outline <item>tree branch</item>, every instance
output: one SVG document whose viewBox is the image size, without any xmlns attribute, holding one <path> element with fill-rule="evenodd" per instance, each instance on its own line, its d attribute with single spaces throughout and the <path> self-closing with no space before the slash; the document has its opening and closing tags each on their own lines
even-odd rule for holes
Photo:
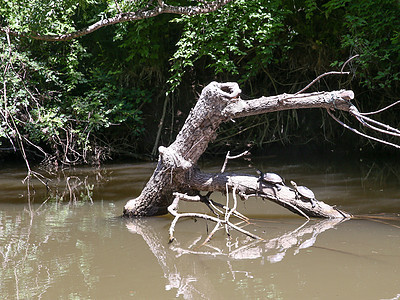
<svg viewBox="0 0 400 300">
<path fill-rule="evenodd" d="M 305 91 L 315 83 L 321 79 L 322 78 L 329 75 L 347 75 L 351 73 L 349 72 L 345 72 L 343 71 L 346 65 L 352 60 L 357 57 L 359 57 L 359 55 L 358 54 L 349 58 L 343 65 L 340 72 L 334 71 L 327 72 L 323 74 L 320 75 L 311 82 L 305 87 L 299 91 L 294 94 L 295 95 L 297 95 L 304 92 Z"/>
<path fill-rule="evenodd" d="M 173 14 L 193 16 L 194 15 L 209 13 L 215 11 L 233 0 L 215 0 L 215 1 L 204 3 L 199 6 L 171 6 L 164 3 L 162 6 L 158 6 L 152 9 L 144 9 L 133 12 L 118 13 L 113 17 L 107 18 L 96 22 L 88 27 L 69 33 L 57 35 L 43 35 L 36 33 L 30 35 L 29 37 L 34 39 L 53 42 L 62 41 L 68 41 L 91 33 L 103 27 L 119 23 L 130 21 L 134 21 L 154 17 L 163 14 Z M 5 32 L 6 29 L 0 27 L 0 32 Z M 19 33 L 11 32 L 14 35 L 20 35 Z"/>
<path fill-rule="evenodd" d="M 354 98 L 354 92 L 343 90 L 339 91 L 292 95 L 282 95 L 270 97 L 263 97 L 252 100 L 241 100 L 240 95 L 241 91 L 237 83 L 221 83 L 213 82 L 204 88 L 195 106 L 190 113 L 176 139 L 169 147 L 159 147 L 159 162 L 152 176 L 138 197 L 128 201 L 124 208 L 124 215 L 129 217 L 138 216 L 147 216 L 167 213 L 167 207 L 173 202 L 173 192 L 190 193 L 215 190 L 224 192 L 227 183 L 231 186 L 237 186 L 238 192 L 242 197 L 259 196 L 272 200 L 297 214 L 301 215 L 331 218 L 348 218 L 349 214 L 341 212 L 322 202 L 313 209 L 310 203 L 298 200 L 294 191 L 286 186 L 275 195 L 273 188 L 266 186 L 258 187 L 257 177 L 249 175 L 221 174 L 203 174 L 195 167 L 198 160 L 207 148 L 209 143 L 215 139 L 220 124 L 236 118 L 276 111 L 303 108 L 316 108 L 339 109 L 348 112 L 352 104 L 348 101 Z"/>
<path fill-rule="evenodd" d="M 211 221 L 215 222 L 216 226 L 206 239 L 204 243 L 207 243 L 215 232 L 218 230 L 221 225 L 226 225 L 226 231 L 229 236 L 229 229 L 227 228 L 232 228 L 255 239 L 263 240 L 256 235 L 251 233 L 232 223 L 229 219 L 232 214 L 236 215 L 236 196 L 234 192 L 233 195 L 235 203 L 233 208 L 231 210 L 227 204 L 226 209 L 225 216 L 223 220 L 219 218 L 200 213 L 178 213 L 179 201 L 182 200 L 192 202 L 201 202 L 201 196 L 188 196 L 188 195 L 175 192 L 174 194 L 175 198 L 171 205 L 168 207 L 168 211 L 175 217 L 170 226 L 169 233 L 170 234 L 169 239 L 170 244 L 174 239 L 174 235 L 173 235 L 177 221 L 181 218 L 200 218 Z M 227 199 L 229 198 L 229 194 L 227 194 Z M 233 189 L 235 190 L 235 186 Z"/>
<path fill-rule="evenodd" d="M 268 97 L 263 97 L 251 100 L 233 99 L 222 112 L 222 115 L 229 119 L 231 119 L 266 113 L 287 110 L 309 108 L 319 108 L 336 109 L 344 111 L 349 111 L 350 104 L 346 101 L 354 98 L 354 94 L 352 91 L 344 90 L 339 91 L 307 93 L 295 95 L 293 94 L 286 94 Z"/>
<path fill-rule="evenodd" d="M 205 191 L 216 191 L 225 192 L 227 183 L 231 186 L 235 186 L 239 195 L 244 199 L 248 199 L 250 197 L 261 197 L 272 201 L 303 217 L 342 218 L 350 218 L 351 214 L 340 210 L 321 201 L 316 200 L 316 207 L 313 208 L 311 203 L 297 198 L 295 190 L 283 185 L 279 191 L 272 185 L 260 185 L 258 177 L 246 174 L 228 173 L 218 173 L 214 174 L 208 173 L 204 173 L 199 170 L 194 170 L 191 174 L 188 183 L 191 189 Z"/>
</svg>

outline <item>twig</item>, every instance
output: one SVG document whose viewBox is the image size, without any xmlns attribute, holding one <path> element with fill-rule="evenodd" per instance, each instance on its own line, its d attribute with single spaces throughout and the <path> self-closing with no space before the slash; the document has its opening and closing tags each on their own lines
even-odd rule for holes
<svg viewBox="0 0 400 300">
<path fill-rule="evenodd" d="M 318 81 L 322 78 L 328 75 L 339 75 L 350 74 L 350 72 L 345 72 L 331 71 L 320 75 L 316 78 L 310 83 L 305 87 L 299 91 L 294 94 L 294 96 L 295 96 L 303 92 L 313 85 L 314 83 Z"/>
<path fill-rule="evenodd" d="M 310 83 L 305 87 L 299 91 L 294 94 L 294 96 L 295 96 L 303 92 L 313 85 L 314 83 L 318 81 L 322 78 L 328 75 L 347 75 L 351 73 L 349 72 L 343 72 L 344 67 L 352 60 L 360 55 L 357 54 L 349 58 L 343 65 L 340 72 L 336 71 L 331 71 L 320 75 L 316 78 Z"/>
<path fill-rule="evenodd" d="M 214 228 L 207 237 L 204 241 L 200 246 L 203 246 L 210 241 L 215 232 L 218 230 L 221 225 L 221 222 L 217 222 L 217 223 Z"/>
<path fill-rule="evenodd" d="M 385 141 L 386 140 L 379 139 L 360 132 L 360 131 L 357 130 L 344 123 L 338 119 L 327 109 L 328 114 L 337 122 L 347 129 L 348 129 L 354 132 L 355 133 L 367 138 L 370 139 L 374 140 L 378 142 L 392 146 L 400 149 L 400 145 L 399 145 Z"/>
<path fill-rule="evenodd" d="M 114 0 L 116 7 L 119 13 L 122 13 L 122 11 L 117 1 L 115 0 Z"/>
<path fill-rule="evenodd" d="M 357 120 L 365 126 L 371 129 L 382 133 L 385 134 L 391 135 L 395 136 L 400 137 L 400 133 L 398 133 L 391 131 L 382 129 L 372 125 L 367 122 L 369 121 L 363 120 L 365 119 L 359 116 L 355 116 Z"/>
<path fill-rule="evenodd" d="M 363 120 L 361 121 L 359 120 L 362 124 L 364 120 L 375 124 L 384 128 L 385 128 L 385 131 L 389 131 L 393 133 L 396 133 L 400 135 L 400 130 L 392 127 L 388 125 L 375 120 L 365 116 L 361 114 L 355 106 L 351 106 L 348 112 L 357 118 L 361 118 Z M 390 134 L 392 133 L 387 133 Z"/>
<path fill-rule="evenodd" d="M 213 208 L 217 210 L 222 214 L 222 212 L 221 210 L 217 208 L 217 206 L 221 208 L 225 209 L 227 208 L 223 205 L 219 203 L 214 201 L 211 199 L 209 199 L 211 205 L 212 203 L 213 207 Z M 237 211 L 233 211 L 233 213 L 237 218 L 241 219 L 246 222 L 249 223 L 249 218 Z"/>
<path fill-rule="evenodd" d="M 262 240 L 262 238 L 243 229 L 232 223 L 226 218 L 223 220 L 206 214 L 198 213 L 178 213 L 179 202 L 181 199 L 186 201 L 197 202 L 201 200 L 200 196 L 188 196 L 188 195 L 175 192 L 174 194 L 175 198 L 172 203 L 168 208 L 171 215 L 175 216 L 174 220 L 171 223 L 169 230 L 169 244 L 174 240 L 174 232 L 176 224 L 180 218 L 189 218 L 187 217 L 196 218 L 200 218 L 211 221 L 217 223 L 213 230 L 206 239 L 208 242 L 212 236 L 218 229 L 222 225 L 224 225 L 234 229 L 253 238 Z M 228 209 L 227 211 L 228 215 L 232 209 Z"/>
<path fill-rule="evenodd" d="M 229 223 L 229 219 L 232 214 L 233 211 L 236 211 L 237 205 L 236 192 L 237 186 L 235 185 L 233 186 L 232 195 L 234 203 L 232 209 L 228 210 L 226 210 L 225 219 L 227 225 Z M 228 228 L 226 224 L 227 235 L 228 234 L 229 236 Z M 228 182 L 226 186 L 227 188 L 228 191 Z M 227 194 L 227 199 L 228 197 L 228 192 Z M 228 207 L 228 202 L 227 205 Z"/>
<path fill-rule="evenodd" d="M 223 173 L 225 171 L 227 163 L 229 159 L 236 159 L 246 155 L 250 152 L 248 151 L 247 150 L 242 153 L 238 155 L 234 156 L 230 156 L 230 151 L 227 152 L 225 160 L 220 172 L 221 173 Z"/>
<path fill-rule="evenodd" d="M 389 105 L 379 110 L 371 112 L 363 113 L 360 112 L 359 114 L 364 116 L 369 115 L 377 114 L 382 112 L 400 103 L 400 100 L 396 101 L 396 102 Z"/>
<path fill-rule="evenodd" d="M 163 106 L 162 114 L 158 127 L 158 129 L 155 142 L 153 148 L 151 155 L 154 156 L 156 155 L 158 146 L 160 140 L 161 132 L 163 128 L 165 117 L 166 115 L 167 105 L 169 101 L 169 97 L 168 94 L 165 98 Z"/>
<path fill-rule="evenodd" d="M 227 235 L 230 236 L 229 231 L 228 223 L 229 219 L 228 220 L 229 210 L 229 185 L 227 181 L 226 186 L 226 202 L 225 219 L 225 227 Z"/>
<path fill-rule="evenodd" d="M 359 57 L 359 54 L 357 54 L 353 56 L 348 59 L 343 65 L 341 69 L 341 71 L 342 73 L 344 69 L 347 64 L 352 60 L 357 57 Z"/>
</svg>

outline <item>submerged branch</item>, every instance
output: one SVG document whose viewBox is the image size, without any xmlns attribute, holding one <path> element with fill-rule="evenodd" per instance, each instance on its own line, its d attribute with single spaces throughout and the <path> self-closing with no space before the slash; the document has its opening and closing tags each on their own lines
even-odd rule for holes
<svg viewBox="0 0 400 300">
<path fill-rule="evenodd" d="M 180 200 L 192 202 L 201 202 L 201 196 L 189 196 L 185 194 L 175 192 L 174 194 L 175 198 L 171 205 L 168 207 L 168 211 L 175 217 L 170 226 L 169 233 L 169 241 L 170 243 L 175 239 L 173 234 L 175 229 L 176 224 L 180 218 L 200 218 L 217 223 L 212 231 L 206 239 L 204 243 L 208 242 L 211 238 L 214 233 L 221 227 L 219 226 L 225 225 L 228 236 L 229 235 L 228 228 L 232 228 L 252 238 L 263 240 L 259 237 L 257 235 L 253 234 L 234 224 L 230 220 L 230 216 L 236 213 L 236 204 L 231 210 L 227 205 L 225 215 L 223 220 L 218 217 L 214 217 L 206 214 L 200 213 L 179 213 L 178 210 Z M 228 193 L 226 198 L 228 199 L 229 195 Z"/>
</svg>

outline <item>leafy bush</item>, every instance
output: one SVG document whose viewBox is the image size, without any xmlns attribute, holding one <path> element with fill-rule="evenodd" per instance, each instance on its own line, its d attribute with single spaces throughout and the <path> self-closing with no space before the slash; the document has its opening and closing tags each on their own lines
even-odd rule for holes
<svg viewBox="0 0 400 300">
<path fill-rule="evenodd" d="M 232 2 L 215 12 L 194 17 L 183 17 L 177 18 L 173 21 L 183 25 L 183 32 L 181 38 L 177 44 L 178 48 L 172 58 L 171 76 L 169 82 L 172 91 L 179 85 L 185 72 L 193 68 L 195 63 L 201 59 L 205 60 L 205 67 L 212 76 L 227 73 L 238 77 L 242 81 L 258 74 L 263 67 L 269 64 L 275 64 L 280 62 L 285 58 L 284 54 L 287 49 L 287 41 L 281 37 L 285 29 L 283 22 L 288 11 L 280 7 L 280 1 L 251 1 L 239 0 Z"/>
<path fill-rule="evenodd" d="M 297 91 L 318 75 L 333 68 L 337 68 L 353 54 L 359 53 L 361 58 L 350 65 L 354 76 L 341 81 L 336 78 L 328 78 L 311 89 L 327 89 L 347 87 L 364 91 L 363 109 L 376 109 L 377 91 L 398 97 L 400 72 L 400 6 L 398 1 L 386 0 L 332 0 L 328 1 L 310 0 L 235 0 L 213 13 L 193 17 L 164 15 L 151 19 L 105 27 L 87 36 L 68 42 L 52 43 L 32 40 L 28 36 L 37 34 L 59 34 L 74 31 L 103 18 L 114 16 L 120 10 L 135 10 L 149 1 L 66 0 L 54 1 L 34 1 L 0 0 L 0 58 L 1 62 L 0 139 L 3 148 L 29 147 L 37 153 L 46 152 L 49 158 L 68 164 L 102 160 L 113 146 L 138 145 L 146 138 L 152 144 L 163 106 L 159 102 L 166 90 L 175 93 L 166 111 L 170 112 L 164 123 L 171 123 L 170 138 L 179 126 L 175 125 L 180 112 L 190 105 L 186 99 L 193 98 L 192 88 L 216 80 L 238 80 L 248 97 Z M 324 120 L 324 136 L 320 136 L 321 113 L 281 112 L 238 122 L 236 126 L 222 129 L 227 139 L 237 139 L 238 145 L 250 142 L 261 145 L 274 141 L 284 143 L 334 139 L 340 134 Z M 9 39 L 4 32 L 7 28 L 22 35 L 10 34 Z M 382 105 L 391 100 L 381 97 Z M 295 132 L 299 128 L 303 129 L 308 124 L 301 134 Z M 395 114 L 391 120 L 399 120 Z M 129 130 L 117 130 L 122 126 Z"/>
<path fill-rule="evenodd" d="M 141 115 L 141 106 L 151 101 L 151 92 L 144 88 L 124 86 L 119 77 L 122 72 L 105 65 L 101 53 L 96 56 L 87 50 L 92 43 L 81 39 L 63 43 L 52 43 L 36 41 L 21 37 L 3 34 L 0 38 L 0 58 L 3 63 L 1 67 L 2 85 L 0 136 L 0 143 L 12 145 L 19 150 L 23 147 L 31 147 L 52 161 L 57 161 L 67 164 L 87 162 L 99 162 L 112 146 L 101 138 L 110 128 L 123 123 L 129 126 L 129 131 L 125 135 L 138 136 L 144 131 Z M 9 1 L 1 7 L 5 25 L 13 31 L 30 34 L 35 31 L 42 34 L 67 32 L 75 29 L 73 20 L 81 15 L 90 19 L 89 14 L 96 16 L 101 10 L 95 11 L 92 6 L 82 14 L 82 10 L 76 9 L 82 7 L 82 3 L 71 4 L 67 1 L 42 3 L 38 0 L 23 4 L 16 1 Z M 29 10 L 35 13 L 29 14 Z"/>
</svg>

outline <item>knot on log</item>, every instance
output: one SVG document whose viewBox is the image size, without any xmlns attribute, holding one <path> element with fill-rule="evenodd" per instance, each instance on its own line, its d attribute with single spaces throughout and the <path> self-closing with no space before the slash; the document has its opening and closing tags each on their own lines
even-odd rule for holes
<svg viewBox="0 0 400 300">
<path fill-rule="evenodd" d="M 345 100 L 349 101 L 354 99 L 354 92 L 350 90 L 340 90 L 338 94 L 336 95 L 339 97 Z"/>
<path fill-rule="evenodd" d="M 241 90 L 236 82 L 228 82 L 224 83 L 212 82 L 207 86 L 213 91 L 210 92 L 215 92 L 224 98 L 233 99 L 238 98 L 241 93 Z"/>
<path fill-rule="evenodd" d="M 185 159 L 179 154 L 174 150 L 169 147 L 160 146 L 158 149 L 162 160 L 164 165 L 168 166 L 174 169 L 178 168 L 186 170 L 191 168 L 193 166 L 191 162 Z"/>
</svg>

